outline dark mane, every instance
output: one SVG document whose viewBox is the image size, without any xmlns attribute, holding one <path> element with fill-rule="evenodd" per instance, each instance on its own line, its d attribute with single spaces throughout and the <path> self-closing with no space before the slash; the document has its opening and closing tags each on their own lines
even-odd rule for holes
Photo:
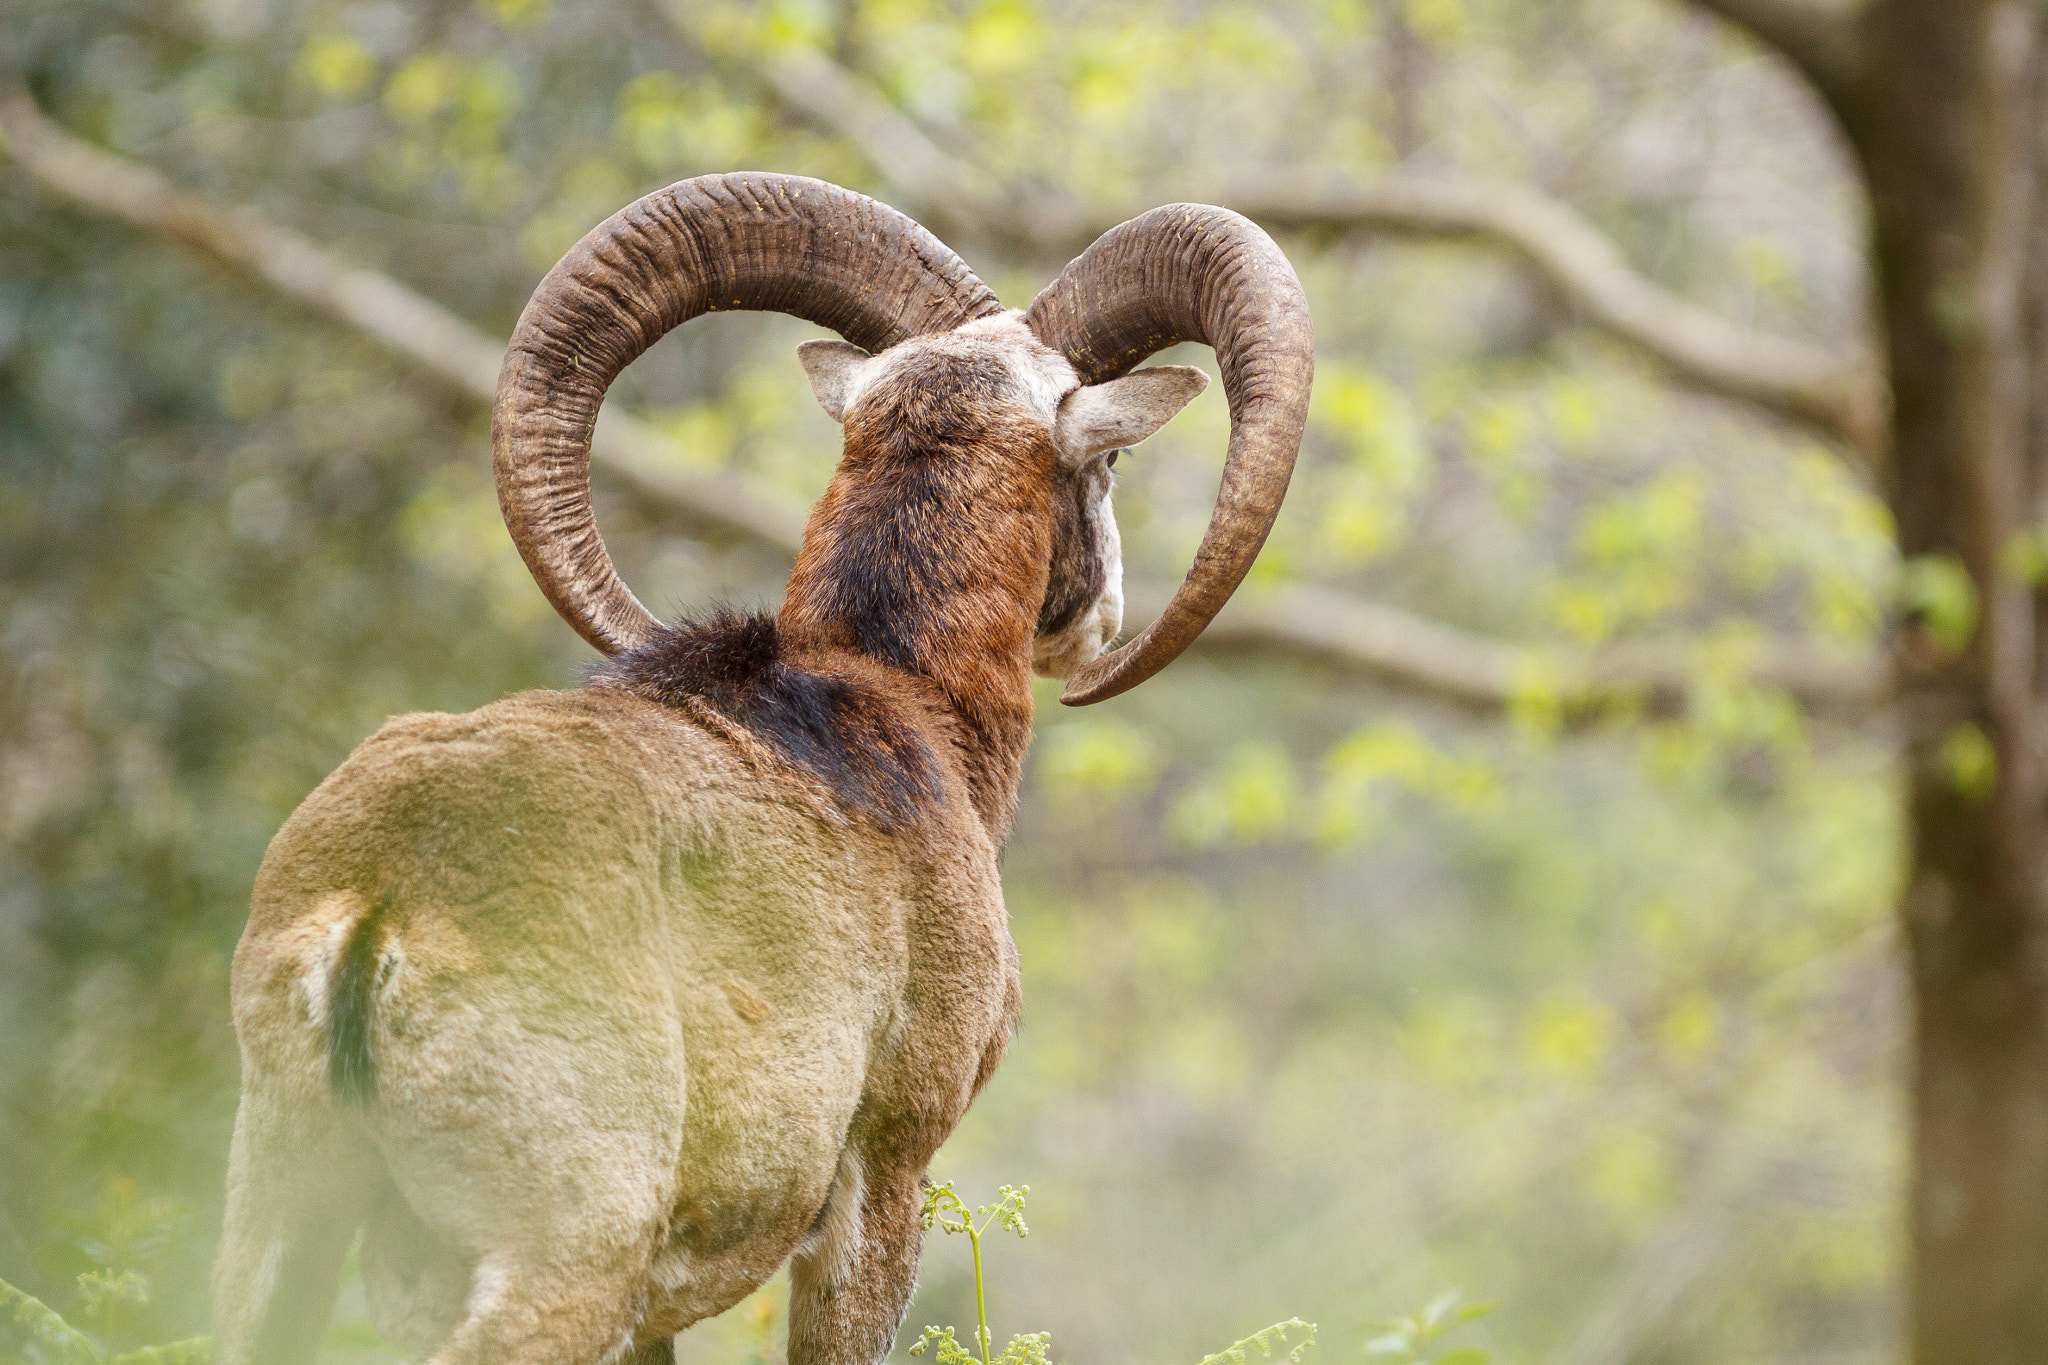
<svg viewBox="0 0 2048 1365">
<path fill-rule="evenodd" d="M 663 705 L 679 707 L 694 699 L 755 735 L 788 760 L 832 788 L 841 801 L 893 824 L 910 822 L 918 808 L 944 799 L 936 759 L 920 737 L 900 720 L 890 699 L 844 675 L 809 670 L 785 661 L 774 616 L 720 611 L 700 622 L 680 621 L 646 644 L 605 661 L 592 671 L 590 681 L 625 687 Z"/>
</svg>

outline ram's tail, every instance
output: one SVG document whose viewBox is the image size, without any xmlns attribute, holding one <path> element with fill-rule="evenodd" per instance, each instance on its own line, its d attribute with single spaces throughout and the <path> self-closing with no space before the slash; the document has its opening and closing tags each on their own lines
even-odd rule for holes
<svg viewBox="0 0 2048 1365">
<path fill-rule="evenodd" d="M 349 929 L 328 979 L 326 995 L 326 1031 L 329 1080 L 334 1095 L 344 1102 L 362 1105 L 375 1099 L 379 1081 L 373 1038 L 373 1011 L 376 989 L 386 961 L 384 953 L 389 903 L 387 896 L 369 901 Z"/>
</svg>

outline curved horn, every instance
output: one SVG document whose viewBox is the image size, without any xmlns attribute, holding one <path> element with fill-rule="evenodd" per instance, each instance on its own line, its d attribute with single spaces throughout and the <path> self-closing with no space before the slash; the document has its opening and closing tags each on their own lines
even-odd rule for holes
<svg viewBox="0 0 2048 1365">
<path fill-rule="evenodd" d="M 733 173 L 688 179 L 642 198 L 590 231 L 543 279 L 518 321 L 500 377 L 492 421 L 497 490 L 508 529 L 528 567 L 557 611 L 592 645 L 610 655 L 650 639 L 660 624 L 621 581 L 595 526 L 589 483 L 590 440 L 598 409 L 610 381 L 668 330 L 705 312 L 743 309 L 784 312 L 829 328 L 870 353 L 1001 310 L 999 301 L 956 255 L 917 223 L 879 202 L 815 179 L 763 173 Z"/>
<path fill-rule="evenodd" d="M 1084 705 L 1112 697 L 1151 677 L 1190 645 L 1242 581 L 1271 529 L 1287 487 L 1303 432 L 1313 371 L 1313 341 L 1307 303 L 1295 272 L 1273 240 L 1253 222 L 1226 208 L 1177 203 L 1155 209 L 1105 233 L 1033 302 L 1026 321 L 1043 342 L 1066 355 L 1087 384 L 1117 378 L 1160 349 L 1185 341 L 1205 342 L 1217 352 L 1233 428 L 1215 509 L 1190 571 L 1163 613 L 1134 640 L 1077 671 L 1060 698 L 1065 705 Z"/>
</svg>

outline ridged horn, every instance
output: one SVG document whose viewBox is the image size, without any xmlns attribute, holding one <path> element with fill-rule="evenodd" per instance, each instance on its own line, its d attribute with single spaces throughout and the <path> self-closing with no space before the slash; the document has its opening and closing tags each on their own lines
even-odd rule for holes
<svg viewBox="0 0 2048 1365">
<path fill-rule="evenodd" d="M 697 177 L 647 195 L 593 229 L 545 276 L 518 321 L 500 377 L 492 422 L 497 491 L 508 530 L 529 568 L 556 610 L 592 645 L 608 655 L 649 640 L 660 624 L 622 582 L 595 526 L 589 480 L 590 439 L 602 397 L 616 376 L 668 330 L 708 311 L 775 310 L 824 326 L 871 353 L 1002 310 L 996 297 L 953 252 L 917 223 L 884 204 L 816 179 L 743 172 Z"/>
<path fill-rule="evenodd" d="M 1206 343 L 1217 354 L 1233 428 L 1213 516 L 1189 572 L 1163 613 L 1134 640 L 1077 671 L 1060 697 L 1065 705 L 1084 705 L 1116 696 L 1157 673 L 1192 643 L 1244 578 L 1269 533 L 1289 483 L 1305 422 L 1313 371 L 1313 338 L 1306 300 L 1295 272 L 1273 240 L 1249 219 L 1223 208 L 1176 203 L 1152 210 L 1105 233 L 1037 297 L 1026 317 L 1031 330 L 1074 364 L 1085 384 L 1115 379 L 1167 346 L 1186 341 Z"/>
</svg>

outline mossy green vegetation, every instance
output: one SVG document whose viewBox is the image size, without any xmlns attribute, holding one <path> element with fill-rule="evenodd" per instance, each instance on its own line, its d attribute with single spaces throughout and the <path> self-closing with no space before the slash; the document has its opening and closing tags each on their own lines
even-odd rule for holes
<svg viewBox="0 0 2048 1365">
<path fill-rule="evenodd" d="M 1022 1240 L 1030 1235 L 1023 1217 L 1029 1186 L 1000 1186 L 994 1203 L 970 1207 L 956 1195 L 952 1181 L 927 1185 L 921 1217 L 924 1230 L 967 1236 L 972 1256 L 977 1323 L 973 1351 L 959 1344 L 954 1327 L 926 1326 L 907 1351 L 914 1358 L 931 1349 L 936 1365 L 1049 1365 L 1051 1334 L 1047 1332 L 1014 1335 L 1000 1353 L 991 1354 L 993 1337 L 987 1319 L 987 1283 L 981 1238 L 995 1227 L 1010 1231 Z M 1202 1359 L 1197 1365 L 1249 1365 L 1283 1356 L 1289 1365 L 1303 1365 L 1304 1353 L 1316 1343 L 1316 1327 L 1295 1317 L 1268 1326 Z"/>
<path fill-rule="evenodd" d="M 117 1181 L 103 1207 L 130 1237 L 126 1243 L 93 1242 L 106 1264 L 79 1277 L 78 1298 L 98 1330 L 82 1330 L 33 1296 L 0 1279 L 0 1304 L 29 1359 L 0 1354 L 0 1365 L 208 1365 L 212 1355 L 207 1337 L 118 1350 L 120 1308 L 148 1302 L 151 1280 L 136 1270 L 113 1268 L 132 1253 L 134 1239 L 168 1220 L 151 1218 L 132 1204 L 132 1192 Z M 992 1353 L 982 1238 L 993 1229 L 1007 1230 L 1022 1239 L 1030 1235 L 1024 1216 L 1029 1187 L 1003 1185 L 991 1204 L 969 1207 L 948 1182 L 927 1184 L 921 1216 L 923 1229 L 968 1237 L 972 1257 L 977 1318 L 973 1351 L 958 1342 L 955 1327 L 927 1326 L 907 1348 L 911 1358 L 931 1352 L 936 1365 L 1050 1365 L 1050 1332 L 1013 1335 L 1001 1352 Z M 1462 1304 L 1454 1291 L 1439 1297 L 1418 1313 L 1379 1325 L 1385 1330 L 1363 1344 L 1364 1353 L 1397 1365 L 1486 1365 L 1490 1353 L 1475 1347 L 1444 1349 L 1443 1336 L 1493 1311 L 1491 1304 Z M 1305 1364 L 1306 1353 L 1317 1344 L 1317 1326 L 1295 1317 L 1267 1326 L 1201 1359 L 1196 1365 Z M 777 1295 L 772 1287 L 755 1294 L 728 1316 L 738 1318 L 745 1337 L 738 1365 L 766 1365 L 778 1355 L 771 1335 L 777 1316 Z M 329 1347 L 365 1347 L 387 1356 L 391 1354 L 376 1337 L 342 1323 L 330 1336 Z"/>
</svg>

